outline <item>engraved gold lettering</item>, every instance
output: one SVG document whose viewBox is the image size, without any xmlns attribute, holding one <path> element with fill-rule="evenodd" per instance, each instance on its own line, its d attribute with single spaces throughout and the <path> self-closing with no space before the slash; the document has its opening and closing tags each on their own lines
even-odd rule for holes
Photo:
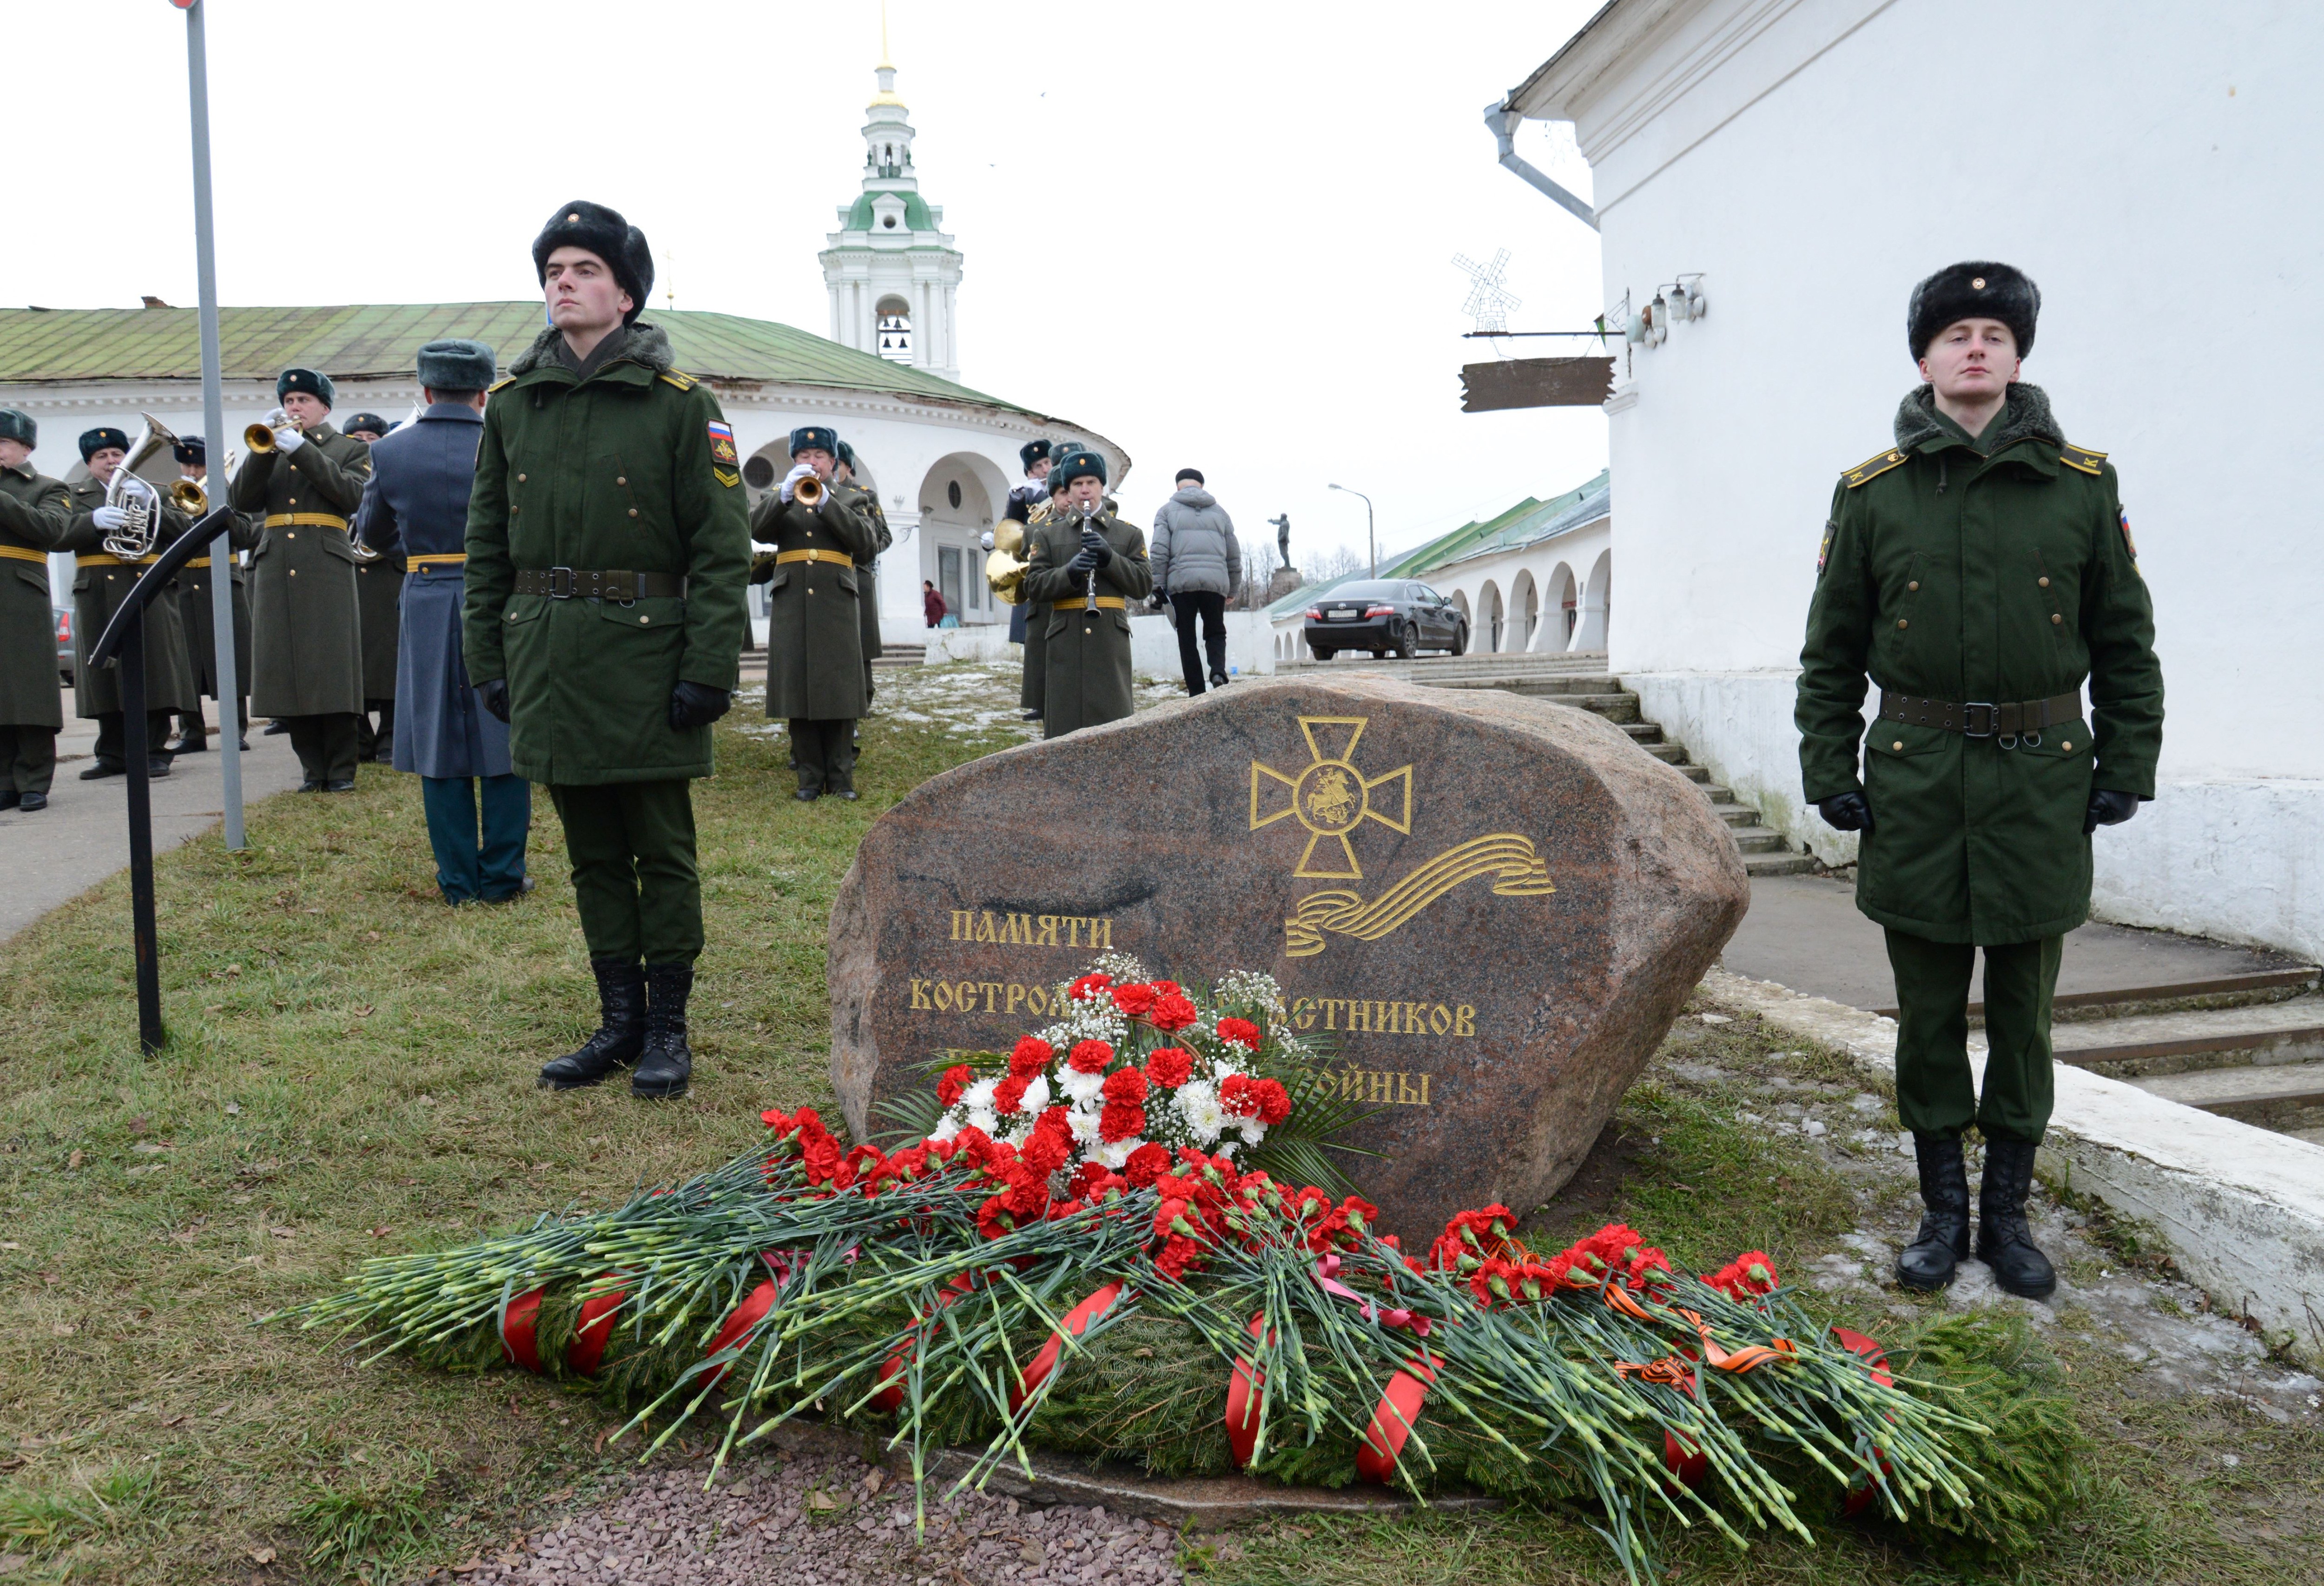
<svg viewBox="0 0 2324 1586">
<path fill-rule="evenodd" d="M 1393 1099 L 1391 1093 L 1391 1074 L 1383 1071 L 1374 1071 L 1367 1074 L 1369 1093 L 1367 1100 L 1378 1103 L 1389 1103 Z"/>
<path fill-rule="evenodd" d="M 1351 1067 L 1341 1075 L 1340 1095 L 1342 1100 L 1363 1100 L 1364 1082 L 1363 1071 Z"/>
<path fill-rule="evenodd" d="M 995 942 L 998 938 L 993 915 L 988 911 L 981 915 L 973 940 L 981 943 Z"/>
<path fill-rule="evenodd" d="M 973 914 L 967 910 L 955 909 L 951 911 L 951 939 L 956 941 L 972 938 L 968 934 L 972 927 Z"/>
<path fill-rule="evenodd" d="M 975 1011 L 976 982 L 962 981 L 955 989 L 955 1004 L 963 1013 Z"/>
<path fill-rule="evenodd" d="M 1445 1035 L 1452 1028 L 1452 1020 L 1450 1010 L 1442 1004 L 1437 1004 L 1430 1010 L 1428 1018 L 1431 1033 L 1440 1036 Z"/>
<path fill-rule="evenodd" d="M 1031 933 L 1028 917 L 1020 914 L 1011 913 L 1006 917 L 1005 928 L 1001 939 L 1005 944 L 1023 945 L 1030 945 Z"/>
<path fill-rule="evenodd" d="M 1397 1077 L 1397 1102 L 1403 1105 L 1417 1105 L 1425 1104 L 1423 1094 L 1415 1092 L 1412 1083 L 1413 1076 L 1407 1073 L 1398 1073 Z M 1424 1083 L 1426 1076 L 1423 1075 Z"/>
<path fill-rule="evenodd" d="M 1025 1004 L 1028 992 L 1037 989 L 1011 983 L 1008 989 L 1008 999 L 1004 1012 L 1015 1016 Z"/>
<path fill-rule="evenodd" d="M 1454 1035 L 1462 1037 L 1471 1037 L 1475 1035 L 1474 1020 L 1476 1010 L 1472 1006 L 1462 1005 L 1457 1010 Z"/>
<path fill-rule="evenodd" d="M 949 1010 L 952 1004 L 952 987 L 950 982 L 938 981 L 934 985 L 934 1000 L 936 1010 Z"/>
<path fill-rule="evenodd" d="M 1093 934 L 1091 947 L 1109 951 L 1112 948 L 1111 938 L 1111 919 L 1101 916 L 1091 922 Z"/>
<path fill-rule="evenodd" d="M 995 1001 L 1006 988 L 1003 982 L 980 982 L 979 989 L 983 991 L 985 999 L 984 1011 L 988 1013 L 995 1011 Z"/>
<path fill-rule="evenodd" d="M 928 982 L 919 979 L 912 979 L 910 982 L 910 1007 L 916 1010 L 928 1010 L 931 1006 L 927 992 Z"/>
<path fill-rule="evenodd" d="M 1301 1030 L 1312 1029 L 1314 1026 L 1316 1004 L 1314 999 L 1302 997 L 1295 1000 L 1290 1010 L 1290 1018 L 1296 1028 Z"/>
</svg>

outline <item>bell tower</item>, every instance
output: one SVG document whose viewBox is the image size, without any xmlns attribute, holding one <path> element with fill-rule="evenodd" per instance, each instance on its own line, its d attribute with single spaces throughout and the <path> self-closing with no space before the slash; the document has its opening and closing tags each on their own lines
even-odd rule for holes
<svg viewBox="0 0 2324 1586">
<path fill-rule="evenodd" d="M 827 235 L 828 247 L 820 254 L 830 300 L 831 338 L 847 346 L 954 381 L 959 379 L 954 308 L 964 261 L 952 235 L 942 231 L 943 208 L 922 198 L 912 157 L 914 133 L 904 101 L 893 91 L 897 69 L 888 56 L 883 19 L 882 55 L 862 134 L 867 146 L 859 197 L 837 211 L 841 229 Z"/>
</svg>

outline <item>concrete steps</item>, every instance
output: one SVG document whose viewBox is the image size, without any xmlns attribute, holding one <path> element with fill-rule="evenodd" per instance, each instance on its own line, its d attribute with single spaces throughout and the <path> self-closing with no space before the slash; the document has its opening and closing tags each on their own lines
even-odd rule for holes
<svg viewBox="0 0 2324 1586">
<path fill-rule="evenodd" d="M 919 667 L 925 663 L 927 650 L 926 644 L 911 645 L 883 643 L 883 655 L 873 659 L 871 664 L 874 670 Z"/>
</svg>

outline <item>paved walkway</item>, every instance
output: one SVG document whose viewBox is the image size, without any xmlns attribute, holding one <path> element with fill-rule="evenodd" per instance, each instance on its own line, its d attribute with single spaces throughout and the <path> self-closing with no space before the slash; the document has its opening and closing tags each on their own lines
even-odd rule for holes
<svg viewBox="0 0 2324 1586">
<path fill-rule="evenodd" d="M 0 894 L 0 940 L 5 940 L 51 910 L 128 865 L 125 777 L 82 783 L 78 775 L 91 763 L 97 724 L 74 718 L 72 693 L 65 691 L 66 725 L 58 742 L 59 763 L 48 808 L 34 814 L 0 810 L 0 867 L 11 882 Z M 216 703 L 207 702 L 212 727 L 212 752 L 179 760 L 171 776 L 152 783 L 153 844 L 158 853 L 219 826 L 223 812 Z M 250 753 L 241 756 L 244 807 L 263 798 L 298 787 L 302 778 L 287 735 L 268 736 L 254 723 Z"/>
<path fill-rule="evenodd" d="M 1732 973 L 1781 984 L 1869 1011 L 1895 1006 L 1895 986 L 1881 927 L 1858 912 L 1851 884 L 1821 876 L 1755 877 L 1750 910 L 1722 955 L 1722 965 Z M 2058 988 L 2061 993 L 2141 988 L 2291 966 L 2298 961 L 2277 954 L 2162 932 L 2091 923 L 2072 933 L 2066 942 Z M 1982 1001 L 1982 957 L 1971 1000 Z"/>
</svg>

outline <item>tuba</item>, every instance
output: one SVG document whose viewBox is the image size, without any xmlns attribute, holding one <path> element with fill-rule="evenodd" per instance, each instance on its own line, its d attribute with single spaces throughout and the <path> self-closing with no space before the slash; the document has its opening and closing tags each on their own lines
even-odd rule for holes
<svg viewBox="0 0 2324 1586">
<path fill-rule="evenodd" d="M 988 556 L 985 574 L 991 592 L 1004 604 L 1015 605 L 1022 600 L 1022 585 L 1029 565 L 1022 555 L 1025 539 L 1023 526 L 1012 519 L 1003 519 L 993 530 L 994 548 Z"/>
<path fill-rule="evenodd" d="M 179 444 L 174 434 L 149 414 L 141 414 L 144 428 L 110 478 L 106 490 L 106 505 L 122 510 L 127 517 L 123 526 L 105 535 L 101 544 L 106 552 L 126 561 L 139 561 L 152 553 L 158 532 L 161 493 L 135 473 L 158 454 Z"/>
</svg>

